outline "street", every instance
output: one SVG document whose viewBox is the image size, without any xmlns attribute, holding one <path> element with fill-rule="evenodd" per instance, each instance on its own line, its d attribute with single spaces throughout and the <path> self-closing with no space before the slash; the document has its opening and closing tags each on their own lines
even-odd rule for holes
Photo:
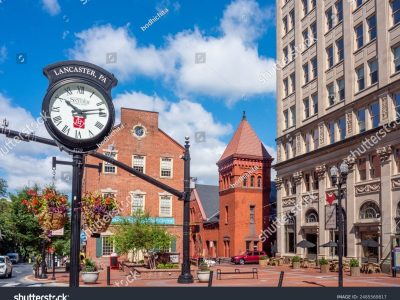
<svg viewBox="0 0 400 300">
<path fill-rule="evenodd" d="M 50 283 L 36 283 L 25 279 L 25 277 L 32 274 L 32 266 L 31 264 L 23 263 L 19 263 L 21 264 L 13 265 L 13 271 L 12 278 L 0 278 L 0 287 L 43 287 L 62 286 L 62 284 Z"/>
</svg>

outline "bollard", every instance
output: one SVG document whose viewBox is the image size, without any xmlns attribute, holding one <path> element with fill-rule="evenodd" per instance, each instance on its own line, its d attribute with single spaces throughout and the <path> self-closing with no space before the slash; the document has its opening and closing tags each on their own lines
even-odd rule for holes
<svg viewBox="0 0 400 300">
<path fill-rule="evenodd" d="M 213 275 L 213 271 L 210 271 L 210 275 L 208 283 L 208 287 L 212 287 Z"/>
<path fill-rule="evenodd" d="M 284 276 L 284 271 L 281 271 L 279 280 L 278 287 L 282 287 L 283 280 Z"/>
<path fill-rule="evenodd" d="M 110 274 L 110 266 L 107 266 L 107 286 L 110 286 L 111 285 Z"/>
</svg>

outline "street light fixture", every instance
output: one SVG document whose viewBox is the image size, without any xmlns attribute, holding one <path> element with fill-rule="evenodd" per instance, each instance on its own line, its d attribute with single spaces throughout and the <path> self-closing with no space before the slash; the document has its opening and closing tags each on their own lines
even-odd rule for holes
<svg viewBox="0 0 400 300">
<path fill-rule="evenodd" d="M 338 249 L 339 263 L 338 286 L 343 288 L 343 246 L 344 228 L 342 204 L 342 198 L 343 194 L 342 185 L 346 184 L 348 173 L 348 165 L 343 161 L 339 168 L 339 169 L 334 165 L 330 170 L 331 180 L 333 185 L 338 187 L 338 222 L 339 238 Z"/>
</svg>

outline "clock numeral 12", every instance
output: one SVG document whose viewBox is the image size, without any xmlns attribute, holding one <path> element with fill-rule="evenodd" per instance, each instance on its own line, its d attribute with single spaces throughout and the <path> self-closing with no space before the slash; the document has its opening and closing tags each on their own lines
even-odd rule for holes
<svg viewBox="0 0 400 300">
<path fill-rule="evenodd" d="M 60 112 L 60 107 L 52 107 L 52 111 L 55 112 Z"/>
</svg>

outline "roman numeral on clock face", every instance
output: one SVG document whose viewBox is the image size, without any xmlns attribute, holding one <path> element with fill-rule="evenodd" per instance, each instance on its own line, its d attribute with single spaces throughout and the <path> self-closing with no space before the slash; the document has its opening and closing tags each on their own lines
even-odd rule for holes
<svg viewBox="0 0 400 300">
<path fill-rule="evenodd" d="M 77 138 L 81 139 L 81 132 L 77 130 L 75 130 L 75 138 Z"/>
<path fill-rule="evenodd" d="M 89 136 L 92 137 L 95 135 L 89 130 Z"/>
<path fill-rule="evenodd" d="M 98 122 L 96 122 L 95 126 L 101 130 L 104 126 L 102 123 Z"/>
<path fill-rule="evenodd" d="M 72 92 L 70 87 L 66 87 L 68 88 L 65 88 L 65 91 L 70 95 L 72 95 Z"/>
<path fill-rule="evenodd" d="M 104 103 L 102 101 L 100 102 L 99 102 L 95 105 L 99 106 L 102 106 Z"/>
<path fill-rule="evenodd" d="M 65 125 L 62 130 L 63 133 L 67 135 L 69 135 L 70 129 L 68 125 Z"/>
<path fill-rule="evenodd" d="M 53 121 L 56 126 L 60 125 L 62 121 L 62 117 L 61 116 L 57 116 L 53 118 Z"/>
<path fill-rule="evenodd" d="M 52 107 L 52 111 L 55 112 L 60 112 L 60 107 Z"/>
<path fill-rule="evenodd" d="M 82 86 L 77 86 L 77 90 L 79 94 L 84 94 L 85 88 Z"/>
</svg>

